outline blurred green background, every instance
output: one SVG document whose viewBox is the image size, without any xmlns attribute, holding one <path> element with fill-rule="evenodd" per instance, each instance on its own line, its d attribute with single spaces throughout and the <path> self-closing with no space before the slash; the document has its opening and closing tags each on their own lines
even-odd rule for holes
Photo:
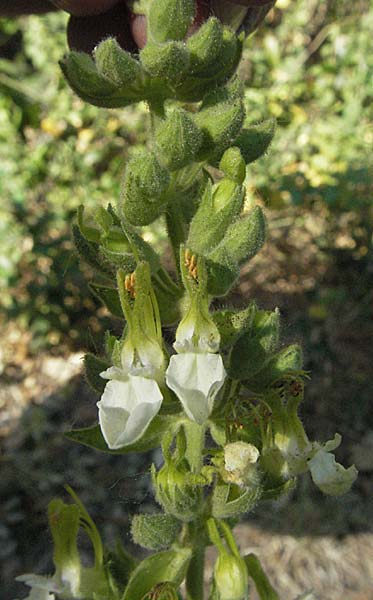
<svg viewBox="0 0 373 600">
<path fill-rule="evenodd" d="M 274 512 L 265 509 L 256 516 L 264 528 L 343 535 L 371 528 L 371 475 L 373 468 L 373 432 L 371 347 L 373 334 L 372 165 L 373 129 L 373 9 L 370 0 L 280 0 L 260 30 L 247 41 L 241 76 L 246 84 L 247 114 L 252 123 L 272 116 L 278 120 L 277 134 L 268 154 L 249 168 L 248 197 L 265 205 L 270 229 L 266 248 L 244 272 L 241 285 L 227 302 L 239 303 L 253 294 L 264 307 L 279 306 L 284 317 L 284 336 L 304 343 L 306 366 L 312 373 L 303 416 L 310 435 L 322 439 L 338 430 L 346 438 L 339 459 L 354 460 L 362 473 L 353 493 L 340 501 L 319 498 L 306 481 L 294 495 L 291 521 L 288 504 Z M 57 64 L 65 50 L 66 16 L 56 13 L 42 17 L 0 21 L 0 331 L 3 342 L 0 354 L 0 404 L 3 415 L 4 474 L 1 485 L 5 499 L 0 534 L 5 578 L 30 568 L 45 568 L 48 559 L 35 561 L 29 546 L 30 539 L 45 553 L 44 510 L 50 496 L 60 492 L 64 480 L 74 484 L 98 519 L 106 512 L 110 538 L 128 523 L 127 511 L 142 499 L 149 503 L 147 481 L 132 475 L 143 468 L 141 464 L 102 458 L 73 447 L 60 434 L 74 422 L 90 425 L 95 415 L 94 399 L 78 375 L 44 390 L 41 357 L 67 358 L 99 343 L 103 329 L 116 326 L 87 290 L 88 269 L 79 265 L 69 235 L 77 205 L 91 207 L 116 201 L 124 164 L 132 146 L 145 143 L 147 132 L 146 106 L 110 111 L 85 105 L 66 87 Z M 107 490 L 125 470 L 132 483 L 118 492 L 115 487 L 113 505 L 107 506 Z M 160 226 L 147 234 L 161 240 Z M 5 597 L 14 590 L 9 582 Z"/>
</svg>

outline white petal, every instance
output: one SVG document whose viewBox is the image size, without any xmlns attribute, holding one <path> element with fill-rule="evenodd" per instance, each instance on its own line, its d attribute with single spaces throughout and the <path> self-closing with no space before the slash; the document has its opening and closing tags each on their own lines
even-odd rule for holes
<svg viewBox="0 0 373 600">
<path fill-rule="evenodd" d="M 110 449 L 117 449 L 133 443 L 140 438 L 160 408 L 163 397 L 157 383 L 153 380 L 129 375 L 126 381 L 108 381 L 101 399 L 97 404 L 99 411 L 99 422 L 103 436 Z"/>
<path fill-rule="evenodd" d="M 16 577 L 16 580 L 24 583 L 31 588 L 28 597 L 24 600 L 54 600 L 55 598 L 54 594 L 50 592 L 58 592 L 59 589 L 55 582 L 53 577 L 49 577 L 32 574 L 25 574 L 20 576 Z"/>
<path fill-rule="evenodd" d="M 226 374 L 221 356 L 217 354 L 185 353 L 172 356 L 166 374 L 166 380 L 168 387 L 175 392 L 182 404 L 185 411 L 189 418 L 202 425 L 207 419 L 212 411 L 214 399 L 225 381 Z"/>
<path fill-rule="evenodd" d="M 127 377 L 127 373 L 121 369 L 117 367 L 113 366 L 100 373 L 100 375 L 103 379 L 112 380 L 122 381 L 126 381 Z"/>
<path fill-rule="evenodd" d="M 358 474 L 354 465 L 346 469 L 336 461 L 334 455 L 321 448 L 309 462 L 309 466 L 312 478 L 314 482 L 323 493 L 331 495 L 341 495 L 345 493 L 349 490 L 356 479 Z"/>
</svg>

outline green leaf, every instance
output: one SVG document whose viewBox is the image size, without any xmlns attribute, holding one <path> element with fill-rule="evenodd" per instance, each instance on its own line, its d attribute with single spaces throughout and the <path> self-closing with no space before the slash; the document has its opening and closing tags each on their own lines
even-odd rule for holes
<svg viewBox="0 0 373 600">
<path fill-rule="evenodd" d="M 92 267 L 99 272 L 107 277 L 112 278 L 115 273 L 108 263 L 105 262 L 99 255 L 99 248 L 98 244 L 86 240 L 82 234 L 78 226 L 74 225 L 72 229 L 73 240 L 77 251 L 82 258 Z"/>
<path fill-rule="evenodd" d="M 105 562 L 109 570 L 110 574 L 114 579 L 117 586 L 122 590 L 124 589 L 128 582 L 131 574 L 137 566 L 137 561 L 124 548 L 119 540 L 117 540 L 114 550 L 110 550 L 105 557 Z"/>
<path fill-rule="evenodd" d="M 169 415 L 163 416 L 159 415 L 154 418 L 145 432 L 141 439 L 134 443 L 117 450 L 110 450 L 107 445 L 102 435 L 101 430 L 99 425 L 80 429 L 76 429 L 65 433 L 65 437 L 73 441 L 100 451 L 115 454 L 126 454 L 132 452 L 144 452 L 156 448 L 161 445 L 162 438 L 165 433 L 173 430 L 177 425 L 179 417 Z"/>
<path fill-rule="evenodd" d="M 232 350 L 229 371 L 230 376 L 240 380 L 252 378 L 265 366 L 266 362 L 277 348 L 279 342 L 280 324 L 280 314 L 277 308 L 275 311 L 257 311 L 252 328 L 247 331 L 235 344 Z"/>
<path fill-rule="evenodd" d="M 154 554 L 148 557 L 140 563 L 133 573 L 127 586 L 122 600 L 142 600 L 147 593 L 156 585 L 163 582 L 171 582 L 177 585 L 181 584 L 185 577 L 192 554 L 191 548 L 179 548 Z"/>
<path fill-rule="evenodd" d="M 231 346 L 251 328 L 257 309 L 255 302 L 251 302 L 246 308 L 240 311 L 226 309 L 217 311 L 211 314 L 213 319 L 218 328 L 221 337 L 220 346 L 222 348 Z"/>
<path fill-rule="evenodd" d="M 95 296 L 97 296 L 113 315 L 119 318 L 124 319 L 123 313 L 120 302 L 118 293 L 116 288 L 108 287 L 100 284 L 90 283 L 89 288 Z"/>
<path fill-rule="evenodd" d="M 254 389 L 261 389 L 265 386 L 271 385 L 272 383 L 286 375 L 293 374 L 294 376 L 299 375 L 302 369 L 303 357 L 302 348 L 297 344 L 293 344 L 284 348 L 270 359 L 267 362 L 263 367 L 253 378 L 249 384 L 253 383 Z"/>
<path fill-rule="evenodd" d="M 258 593 L 261 600 L 280 600 L 279 596 L 270 583 L 267 576 L 263 570 L 259 560 L 255 554 L 252 553 L 244 557 L 245 562 L 249 576 L 253 579 Z"/>
<path fill-rule="evenodd" d="M 104 359 L 98 357 L 91 353 L 87 353 L 84 357 L 84 361 L 85 373 L 87 381 L 94 391 L 99 393 L 103 393 L 107 381 L 100 377 L 100 373 L 104 371 L 110 367 L 109 362 Z"/>
</svg>

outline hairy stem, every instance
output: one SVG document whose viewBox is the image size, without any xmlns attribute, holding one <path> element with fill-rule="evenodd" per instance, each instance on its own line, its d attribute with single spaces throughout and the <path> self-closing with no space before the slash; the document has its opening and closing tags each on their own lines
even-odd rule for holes
<svg viewBox="0 0 373 600">
<path fill-rule="evenodd" d="M 186 596 L 187 600 L 203 600 L 204 596 L 204 571 L 205 551 L 205 547 L 202 541 L 195 539 L 195 543 L 193 547 L 193 553 L 186 577 Z M 198 532 L 195 537 L 198 538 Z"/>
</svg>

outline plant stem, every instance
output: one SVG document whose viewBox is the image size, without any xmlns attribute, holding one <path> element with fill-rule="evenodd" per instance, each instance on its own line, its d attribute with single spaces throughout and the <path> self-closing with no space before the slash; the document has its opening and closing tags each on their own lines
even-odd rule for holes
<svg viewBox="0 0 373 600">
<path fill-rule="evenodd" d="M 205 436 L 205 425 L 200 425 L 188 419 L 184 424 L 184 428 L 186 436 L 186 451 L 185 455 L 190 467 L 191 473 L 199 474 L 203 464 L 203 455 Z"/>
<path fill-rule="evenodd" d="M 185 226 L 180 208 L 177 202 L 171 202 L 169 204 L 166 215 L 166 222 L 168 235 L 170 240 L 178 275 L 180 276 L 180 245 L 184 243 L 186 237 Z"/>
<path fill-rule="evenodd" d="M 205 550 L 204 544 L 199 542 L 194 545 L 192 558 L 188 568 L 186 579 L 186 596 L 187 600 L 203 600 L 204 596 L 204 572 Z"/>
</svg>

